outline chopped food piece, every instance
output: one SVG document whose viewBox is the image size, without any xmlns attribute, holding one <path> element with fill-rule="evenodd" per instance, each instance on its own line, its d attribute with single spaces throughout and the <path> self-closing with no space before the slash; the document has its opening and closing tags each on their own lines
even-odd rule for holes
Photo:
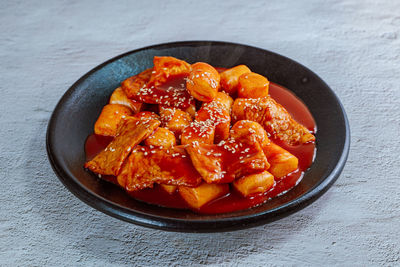
<svg viewBox="0 0 400 267">
<path fill-rule="evenodd" d="M 194 99 L 187 91 L 185 87 L 184 80 L 185 77 L 183 73 L 182 76 L 169 74 L 161 74 L 158 77 L 162 80 L 157 80 L 150 81 L 150 75 L 153 79 L 152 70 L 151 68 L 139 74 L 131 77 L 122 82 L 121 87 L 129 98 L 142 103 L 153 104 L 157 104 L 184 109 L 188 108 L 190 105 L 194 104 Z M 169 81 L 161 82 L 165 77 Z"/>
<path fill-rule="evenodd" d="M 163 188 L 163 190 L 170 194 L 174 194 L 176 191 L 178 187 L 176 185 L 172 185 L 160 184 L 161 188 Z"/>
<path fill-rule="evenodd" d="M 209 103 L 203 103 L 202 107 L 197 113 L 196 117 L 196 121 L 209 121 L 209 125 L 210 124 L 215 126 L 215 142 L 219 142 L 228 138 L 229 136 L 230 123 L 231 119 L 229 113 L 225 107 L 225 105 L 217 101 L 213 101 Z"/>
<path fill-rule="evenodd" d="M 270 141 L 265 131 L 260 124 L 252 121 L 242 120 L 235 123 L 231 130 L 231 137 L 240 140 L 249 140 L 253 142 L 258 142 L 261 146 L 267 158 L 270 165 L 269 172 L 273 174 L 276 178 L 280 178 L 298 169 L 298 159 L 293 155 L 286 150 L 277 145 Z"/>
<path fill-rule="evenodd" d="M 238 81 L 240 76 L 246 73 L 250 73 L 251 71 L 247 66 L 243 65 L 239 65 L 224 71 L 220 73 L 221 81 L 221 86 L 224 91 L 231 95 L 232 95 L 237 92 Z"/>
<path fill-rule="evenodd" d="M 141 109 L 143 105 L 143 103 L 138 102 L 134 100 L 128 98 L 124 91 L 123 91 L 121 87 L 118 87 L 112 94 L 109 101 L 109 104 L 119 104 L 124 105 L 130 108 L 131 109 L 133 113 L 138 113 Z"/>
<path fill-rule="evenodd" d="M 196 107 L 194 103 L 191 104 L 185 109 L 182 110 L 184 111 L 190 115 L 193 121 L 195 119 L 196 111 Z"/>
<path fill-rule="evenodd" d="M 179 109 L 175 108 L 167 108 L 160 106 L 160 113 L 161 121 L 163 126 L 171 131 L 177 136 L 181 135 L 182 131 L 187 127 L 189 126 L 192 120 L 191 116 L 187 113 Z"/>
<path fill-rule="evenodd" d="M 187 92 L 185 88 L 180 88 L 172 86 L 158 87 L 157 88 L 153 86 L 149 87 L 144 87 L 140 88 L 139 93 L 131 98 L 135 99 L 137 101 L 149 104 L 159 104 L 165 106 L 174 107 L 182 109 L 185 109 L 191 106 L 194 102 L 193 97 Z"/>
<path fill-rule="evenodd" d="M 121 120 L 126 117 L 131 115 L 132 113 L 131 109 L 123 105 L 117 104 L 108 104 L 103 108 L 101 113 L 94 126 L 94 130 L 95 134 L 107 136 L 116 136 L 118 126 Z"/>
<path fill-rule="evenodd" d="M 147 147 L 143 147 L 137 146 L 128 159 L 117 178 L 119 185 L 126 189 L 128 191 L 134 191 L 153 187 L 153 183 L 175 185 L 196 186 L 201 183 L 201 178 L 194 167 L 184 148 L 180 146 L 177 146 L 167 150 L 159 149 L 151 149 Z"/>
<path fill-rule="evenodd" d="M 298 158 L 286 150 L 277 145 L 272 142 L 262 148 L 271 166 L 268 171 L 274 175 L 276 179 L 281 178 L 298 169 Z"/>
<path fill-rule="evenodd" d="M 271 142 L 270 141 L 266 132 L 264 128 L 258 123 L 253 121 L 247 120 L 240 120 L 235 123 L 232 127 L 230 131 L 230 135 L 234 138 L 239 140 L 243 140 L 245 142 L 247 140 L 251 142 L 259 142 L 262 148 L 263 147 Z"/>
<path fill-rule="evenodd" d="M 256 73 L 247 73 L 240 76 L 238 82 L 238 97 L 241 98 L 257 98 L 264 97 L 268 96 L 269 87 L 269 83 L 268 79 L 261 75 Z"/>
<path fill-rule="evenodd" d="M 252 174 L 238 179 L 233 182 L 233 185 L 235 189 L 239 192 L 245 197 L 262 193 L 264 193 L 270 190 L 274 185 L 274 176 L 270 173 L 267 171 L 265 171 L 261 173 Z"/>
<path fill-rule="evenodd" d="M 176 145 L 176 139 L 174 133 L 167 129 L 162 127 L 158 127 L 154 132 L 153 134 L 148 137 L 145 141 L 145 145 L 150 147 L 154 147 L 167 149 L 172 147 Z"/>
<path fill-rule="evenodd" d="M 193 208 L 198 209 L 213 200 L 225 195 L 229 193 L 229 184 L 210 184 L 204 183 L 197 187 L 191 187 L 179 186 L 179 192 L 183 199 Z"/>
<path fill-rule="evenodd" d="M 190 126 L 186 127 L 183 131 L 181 137 L 181 144 L 184 145 L 189 144 L 196 141 L 199 143 L 213 144 L 214 140 L 215 131 L 215 127 L 210 120 L 206 120 L 208 121 L 195 121 L 190 124 Z"/>
<path fill-rule="evenodd" d="M 161 57 L 156 56 L 153 60 L 154 68 L 150 79 L 149 84 L 157 87 L 163 84 L 172 79 L 179 77 L 185 77 L 189 75 L 191 68 L 190 64 L 182 60 L 172 57 L 167 56 Z"/>
<path fill-rule="evenodd" d="M 223 92 L 218 92 L 215 99 L 213 100 L 219 103 L 221 103 L 225 110 L 227 110 L 229 114 L 231 113 L 231 109 L 232 107 L 233 101 L 232 97 L 231 97 L 227 94 Z"/>
<path fill-rule="evenodd" d="M 244 98 L 237 98 L 233 104 L 232 113 L 232 118 L 234 121 L 241 120 L 251 120 L 260 123 L 269 134 L 274 138 L 286 142 L 291 145 L 295 145 L 307 143 L 315 140 L 314 135 L 305 127 L 294 120 L 284 107 L 279 104 L 270 97 L 265 97 L 254 99 Z"/>
<path fill-rule="evenodd" d="M 160 116 L 153 112 L 147 111 L 143 111 L 138 113 L 137 113 L 132 116 L 132 117 L 143 120 L 150 120 L 148 119 L 160 120 Z"/>
<path fill-rule="evenodd" d="M 196 119 L 198 121 L 208 121 L 208 124 L 215 125 L 215 142 L 219 142 L 228 138 L 229 136 L 229 131 L 231 119 L 230 114 L 230 107 L 233 101 L 231 97 L 226 94 L 222 92 L 218 92 L 216 98 L 211 102 L 207 103 L 203 103 L 202 108 L 197 112 Z"/>
<path fill-rule="evenodd" d="M 148 69 L 144 71 L 127 79 L 122 82 L 121 87 L 123 91 L 124 91 L 128 98 L 133 98 L 137 96 L 140 92 L 141 88 L 142 88 L 146 85 L 150 78 L 152 71 L 152 69 Z M 142 103 L 143 101 L 138 100 Z"/>
<path fill-rule="evenodd" d="M 90 161 L 85 163 L 85 167 L 93 172 L 103 175 L 113 175 L 115 176 L 119 174 L 121 167 L 124 161 L 134 147 L 149 136 L 160 124 L 160 121 L 152 119 L 140 119 L 132 117 L 126 117 L 121 124 L 118 129 L 115 139 L 108 145 L 106 149 L 99 153 L 95 158 Z"/>
<path fill-rule="evenodd" d="M 202 62 L 199 62 L 192 65 L 192 70 L 189 75 L 187 79 L 186 84 L 187 89 L 191 95 L 195 98 L 200 101 L 209 102 L 215 98 L 217 93 L 220 86 L 220 76 L 217 70 L 210 65 Z"/>
<path fill-rule="evenodd" d="M 133 97 L 136 100 L 144 103 L 153 104 L 159 104 L 165 106 L 174 107 L 179 108 L 184 110 L 194 103 L 194 100 L 184 88 L 178 88 L 171 86 L 166 87 L 161 87 L 157 88 L 153 87 L 145 87 L 141 88 L 139 94 Z"/>
<path fill-rule="evenodd" d="M 226 141 L 221 141 L 218 145 L 202 144 L 195 142 L 188 145 L 186 149 L 192 161 L 193 165 L 207 183 L 228 183 L 242 176 L 267 170 L 270 166 L 265 155 L 261 147 L 258 143 L 240 142 L 234 139 L 230 139 Z"/>
<path fill-rule="evenodd" d="M 207 183 L 214 183 L 218 182 L 225 183 L 233 181 L 236 177 L 227 176 L 222 164 L 223 162 L 222 153 L 225 152 L 222 148 L 212 144 L 203 144 L 191 143 L 186 149 L 191 159 L 193 164 L 196 169 Z"/>
</svg>

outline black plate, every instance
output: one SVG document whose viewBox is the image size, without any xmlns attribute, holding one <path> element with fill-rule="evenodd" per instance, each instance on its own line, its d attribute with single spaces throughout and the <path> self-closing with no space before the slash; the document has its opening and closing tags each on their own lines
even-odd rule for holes
<svg viewBox="0 0 400 267">
<path fill-rule="evenodd" d="M 47 151 L 50 162 L 55 172 L 65 186 L 79 198 L 91 206 L 105 213 L 120 219 L 140 225 L 172 231 L 201 232 L 226 231 L 264 224 L 291 214 L 312 203 L 328 189 L 340 175 L 348 155 L 350 138 L 349 126 L 343 106 L 333 92 L 316 74 L 293 60 L 266 50 L 239 44 L 207 41 L 191 41 L 161 44 L 132 51 L 114 58 L 98 66 L 86 74 L 68 89 L 55 108 L 49 123 L 47 133 Z M 317 153 L 314 163 L 297 186 L 284 195 L 275 198 L 255 208 L 225 214 L 211 215 L 202 215 L 187 211 L 158 207 L 140 202 L 130 197 L 121 189 L 97 178 L 82 168 L 85 161 L 84 144 L 85 140 L 93 131 L 93 126 L 102 108 L 107 103 L 111 93 L 123 80 L 152 66 L 153 56 L 175 56 L 191 63 L 203 61 L 215 66 L 230 67 L 244 63 L 253 71 L 266 76 L 270 80 L 291 90 L 304 101 L 314 117 L 317 125 Z"/>
</svg>

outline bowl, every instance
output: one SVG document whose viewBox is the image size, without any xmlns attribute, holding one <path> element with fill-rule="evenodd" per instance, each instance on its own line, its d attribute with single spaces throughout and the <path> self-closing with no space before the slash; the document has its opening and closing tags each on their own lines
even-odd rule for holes
<svg viewBox="0 0 400 267">
<path fill-rule="evenodd" d="M 48 124 L 46 139 L 48 158 L 55 172 L 63 184 L 76 196 L 89 205 L 107 214 L 128 222 L 149 227 L 172 231 L 189 232 L 210 232 L 235 230 L 267 223 L 289 215 L 307 206 L 323 194 L 338 178 L 345 164 L 349 150 L 350 140 L 349 124 L 342 104 L 327 84 L 314 73 L 300 64 L 284 56 L 262 49 L 240 44 L 210 41 L 188 41 L 155 45 L 131 51 L 111 59 L 93 69 L 83 76 L 68 89 L 55 108 Z M 120 84 L 123 80 L 152 66 L 153 56 L 173 56 L 193 63 L 199 61 L 203 61 L 215 66 L 227 68 L 244 63 L 253 71 L 266 76 L 271 81 L 282 85 L 290 90 L 305 103 L 315 119 L 317 127 L 316 141 L 317 151 L 314 162 L 299 184 L 287 193 L 272 199 L 261 205 L 250 209 L 221 214 L 210 215 L 198 214 L 188 210 L 180 210 L 156 206 L 138 201 L 126 194 L 123 189 L 102 180 L 84 170 L 83 165 L 85 161 L 84 142 L 93 131 L 93 126 L 103 107 L 108 101 L 110 95 Z"/>
</svg>

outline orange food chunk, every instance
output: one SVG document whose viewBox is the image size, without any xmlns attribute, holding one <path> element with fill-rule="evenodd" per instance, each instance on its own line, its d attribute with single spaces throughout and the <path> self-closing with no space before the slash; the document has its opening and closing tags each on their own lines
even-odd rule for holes
<svg viewBox="0 0 400 267">
<path fill-rule="evenodd" d="M 215 130 L 215 126 L 210 123 L 212 121 L 194 121 L 189 126 L 184 129 L 181 135 L 181 144 L 184 145 L 189 144 L 196 141 L 199 143 L 213 144 L 214 140 Z"/>
<path fill-rule="evenodd" d="M 241 140 L 249 140 L 253 142 L 257 142 L 261 145 L 270 165 L 269 172 L 273 174 L 276 178 L 280 178 L 298 169 L 298 159 L 288 151 L 284 149 L 270 141 L 265 131 L 261 125 L 255 122 L 246 120 L 242 120 L 235 123 L 231 130 L 231 137 Z"/>
<path fill-rule="evenodd" d="M 226 141 L 222 141 L 216 145 L 194 143 L 189 144 L 186 149 L 192 161 L 193 165 L 207 183 L 228 183 L 242 176 L 267 170 L 270 166 L 265 155 L 261 147 L 258 143 L 240 142 L 234 139 L 231 139 Z"/>
<path fill-rule="evenodd" d="M 271 166 L 268 171 L 274 175 L 276 179 L 281 178 L 298 169 L 298 158 L 286 150 L 277 145 L 272 142 L 262 148 Z"/>
<path fill-rule="evenodd" d="M 149 120 L 151 119 L 156 120 L 160 120 L 160 116 L 153 112 L 147 111 L 144 111 L 137 113 L 132 116 L 132 117 L 143 120 Z"/>
<path fill-rule="evenodd" d="M 199 101 L 208 102 L 212 101 L 216 96 L 217 93 L 220 86 L 220 76 L 217 70 L 209 64 L 201 62 L 199 62 L 192 65 L 192 70 L 189 75 L 187 79 L 186 85 L 187 89 L 191 95 Z"/>
<path fill-rule="evenodd" d="M 221 103 L 225 110 L 227 110 L 229 114 L 231 113 L 231 109 L 232 107 L 233 101 L 232 97 L 231 97 L 227 94 L 223 92 L 218 92 L 214 100 L 215 101 L 219 103 Z"/>
<path fill-rule="evenodd" d="M 132 117 L 128 117 L 122 121 L 122 122 L 118 129 L 115 139 L 101 152 L 90 161 L 85 163 L 84 167 L 94 172 L 103 175 L 112 175 L 117 176 L 119 173 L 122 165 L 134 147 L 149 136 L 160 124 L 160 121 L 152 119 L 140 119 Z"/>
<path fill-rule="evenodd" d="M 209 103 L 203 103 L 202 107 L 197 113 L 196 117 L 196 121 L 209 121 L 208 123 L 215 126 L 215 142 L 219 142 L 228 138 L 229 134 L 230 124 L 231 118 L 227 109 L 225 105 L 217 101 L 213 101 Z"/>
<path fill-rule="evenodd" d="M 240 178 L 234 181 L 233 184 L 234 188 L 239 192 L 245 197 L 262 193 L 264 193 L 270 190 L 274 185 L 274 176 L 270 173 L 268 171 L 264 171 L 265 172 L 250 175 Z"/>
<path fill-rule="evenodd" d="M 186 108 L 182 110 L 184 111 L 190 115 L 193 121 L 195 119 L 196 111 L 196 107 L 194 103 L 191 104 Z"/>
<path fill-rule="evenodd" d="M 137 101 L 149 104 L 159 104 L 164 106 L 173 107 L 185 110 L 194 104 L 194 100 L 192 96 L 187 92 L 185 88 L 180 88 L 169 86 L 165 87 L 161 87 L 157 88 L 153 87 L 142 87 L 137 95 L 132 98 Z"/>
<path fill-rule="evenodd" d="M 109 104 L 119 104 L 124 105 L 130 108 L 131 109 L 133 113 L 138 113 L 141 109 L 143 105 L 143 103 L 138 102 L 134 100 L 128 98 L 124 91 L 123 91 L 121 87 L 118 87 L 112 94 L 109 101 Z"/>
<path fill-rule="evenodd" d="M 255 73 L 247 73 L 240 76 L 238 82 L 238 97 L 243 98 L 257 98 L 264 97 L 268 96 L 269 86 L 269 82 L 267 78 L 259 74 Z"/>
<path fill-rule="evenodd" d="M 235 123 L 232 127 L 230 131 L 231 138 L 232 137 L 241 140 L 248 140 L 252 142 L 257 142 L 263 147 L 268 144 L 271 142 L 270 141 L 266 132 L 264 128 L 258 123 L 253 121 L 247 120 L 240 120 Z"/>
<path fill-rule="evenodd" d="M 145 145 L 148 146 L 152 147 L 163 148 L 165 149 L 170 148 L 176 145 L 176 139 L 174 133 L 167 129 L 162 127 L 160 127 L 155 130 L 153 134 L 148 137 L 145 141 Z"/>
<path fill-rule="evenodd" d="M 148 69 L 123 81 L 121 85 L 122 90 L 124 91 L 128 98 L 133 98 L 137 96 L 142 88 L 146 85 L 150 78 L 152 73 L 152 69 Z"/>
<path fill-rule="evenodd" d="M 171 131 L 177 136 L 181 135 L 182 131 L 187 127 L 189 126 L 192 120 L 191 116 L 187 113 L 179 109 L 175 108 L 170 108 L 160 107 L 160 115 L 163 127 L 167 128 Z"/>
<path fill-rule="evenodd" d="M 217 198 L 225 195 L 229 193 L 229 184 L 210 184 L 204 183 L 197 187 L 191 187 L 179 186 L 178 188 L 179 192 L 182 197 L 192 208 L 196 209 L 200 208 L 211 201 Z"/>
<path fill-rule="evenodd" d="M 153 85 L 156 87 L 167 82 L 167 81 L 177 77 L 184 77 L 188 76 L 191 70 L 190 64 L 182 60 L 172 57 L 167 56 L 159 57 L 155 56 L 153 60 L 154 67 L 153 68 L 153 72 L 150 79 L 149 84 Z"/>
<path fill-rule="evenodd" d="M 173 194 L 175 193 L 178 187 L 176 185 L 172 185 L 160 184 L 161 188 L 163 188 L 163 190 L 172 195 Z"/>
<path fill-rule="evenodd" d="M 262 125 L 265 130 L 274 138 L 285 142 L 291 145 L 303 144 L 309 142 L 315 141 L 315 136 L 305 127 L 294 120 L 284 107 L 277 103 L 277 102 L 269 96 L 255 99 L 245 98 L 237 98 L 234 102 L 232 109 L 232 118 L 234 121 L 243 120 L 249 120 L 257 122 Z"/>
<path fill-rule="evenodd" d="M 123 105 L 117 104 L 109 104 L 104 106 L 99 117 L 98 118 L 94 126 L 94 130 L 95 134 L 109 136 L 116 136 L 118 126 L 121 120 L 122 119 L 132 114 L 131 109 Z"/>
<path fill-rule="evenodd" d="M 205 122 L 201 125 L 209 125 L 215 127 L 215 132 L 213 136 L 215 142 L 219 142 L 228 138 L 231 118 L 230 117 L 230 112 L 231 106 L 233 102 L 232 98 L 228 95 L 222 92 L 218 92 L 216 98 L 211 102 L 207 103 L 203 103 L 202 108 L 197 112 L 196 117 L 196 121 Z"/>
<path fill-rule="evenodd" d="M 220 73 L 221 81 L 220 81 L 222 89 L 226 92 L 231 95 L 235 93 L 236 93 L 238 84 L 239 77 L 244 74 L 246 73 L 250 73 L 251 71 L 247 66 L 243 65 L 239 65 L 224 71 Z"/>
<path fill-rule="evenodd" d="M 150 77 L 154 78 L 154 74 L 152 77 L 152 68 L 139 74 L 129 78 L 122 82 L 121 87 L 128 97 L 142 103 L 153 104 L 157 104 L 185 109 L 194 103 L 194 98 L 186 91 L 184 80 L 185 75 L 179 78 L 179 75 L 165 74 L 166 70 L 162 70 L 163 74 L 158 77 L 162 80 L 150 81 Z M 160 81 L 165 79 L 160 77 L 169 78 L 164 82 Z M 178 84 L 175 79 L 180 80 Z"/>
<path fill-rule="evenodd" d="M 153 187 L 154 183 L 172 185 L 198 186 L 201 182 L 201 178 L 193 166 L 189 157 L 182 146 L 177 146 L 167 150 L 161 149 L 151 149 L 147 147 L 143 147 L 137 146 L 126 162 L 117 178 L 118 184 L 128 191 L 134 191 Z"/>
</svg>

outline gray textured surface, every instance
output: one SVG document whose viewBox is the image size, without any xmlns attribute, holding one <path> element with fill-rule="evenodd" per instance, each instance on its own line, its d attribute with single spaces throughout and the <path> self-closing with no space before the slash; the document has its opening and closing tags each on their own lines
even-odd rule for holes
<svg viewBox="0 0 400 267">
<path fill-rule="evenodd" d="M 153 2 L 129 3 L 64 1 L 4 1 L 0 1 L 0 135 L 1 139 L 0 160 L 0 266 L 27 265 L 83 265 L 87 266 L 124 265 L 187 265 L 191 264 L 240 265 L 357 265 L 400 265 L 400 176 L 400 141 L 400 1 L 329 1 L 278 1 L 243 5 L 244 1 L 227 1 L 223 4 L 213 4 L 214 1 L 186 1 L 181 3 Z M 352 128 L 352 144 L 348 162 L 339 180 L 324 196 L 307 208 L 289 217 L 267 225 L 242 231 L 216 234 L 187 234 L 171 233 L 143 228 L 119 221 L 93 209 L 81 202 L 62 186 L 49 166 L 45 151 L 45 131 L 50 114 L 59 99 L 67 88 L 84 73 L 109 58 L 132 49 L 163 42 L 195 39 L 226 40 L 254 45 L 280 53 L 301 62 L 319 74 L 336 92 L 346 108 Z"/>
</svg>

